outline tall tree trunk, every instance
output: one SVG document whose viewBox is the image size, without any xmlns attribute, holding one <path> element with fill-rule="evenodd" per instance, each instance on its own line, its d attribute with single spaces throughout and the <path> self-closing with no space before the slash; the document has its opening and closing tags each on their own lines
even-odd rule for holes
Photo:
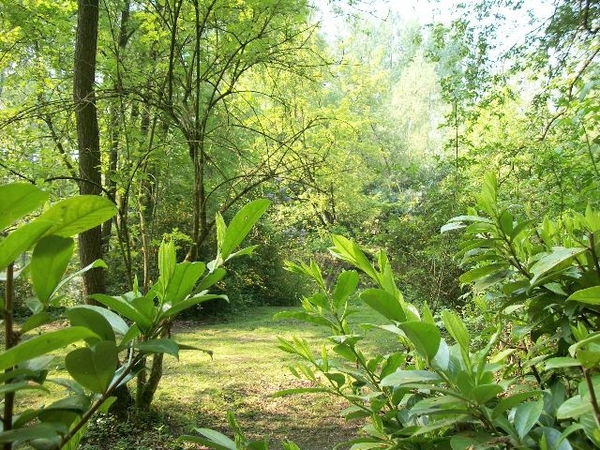
<svg viewBox="0 0 600 450">
<path fill-rule="evenodd" d="M 79 156 L 79 173 L 80 177 L 79 188 L 80 194 L 100 195 L 102 192 L 101 163 L 99 139 L 99 132 L 94 89 L 98 30 L 99 0 L 78 0 L 78 18 L 75 48 L 74 75 L 74 96 Z M 101 225 L 79 235 L 79 253 L 81 265 L 85 266 L 102 257 L 102 238 Z M 105 277 L 102 269 L 94 269 L 85 273 L 83 277 L 83 294 L 86 301 L 89 295 L 95 293 L 103 293 L 105 289 Z"/>
</svg>

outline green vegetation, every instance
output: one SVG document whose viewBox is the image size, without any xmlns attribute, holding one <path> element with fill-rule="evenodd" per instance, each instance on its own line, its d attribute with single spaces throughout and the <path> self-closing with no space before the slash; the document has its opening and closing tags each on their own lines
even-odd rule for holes
<svg viewBox="0 0 600 450">
<path fill-rule="evenodd" d="M 3 0 L 0 5 L 0 305 L 4 345 L 0 354 L 1 448 L 92 448 L 110 440 L 115 448 L 316 449 L 330 448 L 373 449 L 511 449 L 568 450 L 600 447 L 600 113 L 600 2 L 471 0 L 447 8 L 446 2 L 431 2 L 432 16 L 409 15 L 410 2 L 353 0 Z"/>
</svg>

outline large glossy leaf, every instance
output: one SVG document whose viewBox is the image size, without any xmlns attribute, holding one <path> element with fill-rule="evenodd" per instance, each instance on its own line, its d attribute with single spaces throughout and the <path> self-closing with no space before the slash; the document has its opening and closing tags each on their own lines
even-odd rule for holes
<svg viewBox="0 0 600 450">
<path fill-rule="evenodd" d="M 139 343 L 134 347 L 141 351 L 147 353 L 166 353 L 178 358 L 179 346 L 174 340 L 168 339 L 154 339 Z"/>
<path fill-rule="evenodd" d="M 175 246 L 174 241 L 170 240 L 168 241 L 163 241 L 159 247 L 158 258 L 159 274 L 161 279 L 165 286 L 168 285 L 175 270 L 176 264 L 176 257 Z"/>
<path fill-rule="evenodd" d="M 274 315 L 274 320 L 288 319 L 290 318 L 306 322 L 313 323 L 317 325 L 321 325 L 326 326 L 330 328 L 335 328 L 336 324 L 332 321 L 320 315 L 312 314 L 308 312 L 302 311 L 282 311 Z"/>
<path fill-rule="evenodd" d="M 68 238 L 52 235 L 43 238 L 35 245 L 30 264 L 31 278 L 34 290 L 39 300 L 46 304 L 58 286 L 67 268 L 72 256 L 74 244 L 72 238 Z"/>
<path fill-rule="evenodd" d="M 103 316 L 110 325 L 115 333 L 123 336 L 129 331 L 129 327 L 125 321 L 116 313 L 106 308 L 98 306 L 92 305 L 77 305 L 79 306 L 72 307 L 71 310 L 75 309 L 78 310 L 90 310 L 95 312 Z"/>
<path fill-rule="evenodd" d="M 370 307 L 388 319 L 400 322 L 406 321 L 406 315 L 399 300 L 391 294 L 381 289 L 368 289 L 360 294 L 360 299 Z"/>
<path fill-rule="evenodd" d="M 204 437 L 188 435 L 181 436 L 178 440 L 197 443 L 216 450 L 235 450 L 238 448 L 234 441 L 221 433 L 214 430 L 203 428 L 198 428 L 194 430 L 203 435 Z"/>
<path fill-rule="evenodd" d="M 33 221 L 20 227 L 8 235 L 5 239 L 0 242 L 0 271 L 4 270 L 22 253 L 30 249 L 53 225 L 52 221 L 42 220 L 38 218 Z"/>
<path fill-rule="evenodd" d="M 593 411 L 593 407 L 591 402 L 589 398 L 583 398 L 579 394 L 566 400 L 559 408 L 556 414 L 557 419 L 561 420 L 570 419 L 575 419 L 586 413 Z"/>
<path fill-rule="evenodd" d="M 539 419 L 544 407 L 544 403 L 543 399 L 538 399 L 540 400 L 524 403 L 516 407 L 514 418 L 514 426 L 520 439 L 523 439 L 535 425 Z"/>
<path fill-rule="evenodd" d="M 600 305 L 600 286 L 596 286 L 588 288 L 579 290 L 570 295 L 567 299 L 567 301 L 576 301 L 582 303 L 593 305 Z"/>
<path fill-rule="evenodd" d="M 434 384 L 442 381 L 442 379 L 434 372 L 422 370 L 398 370 L 382 379 L 381 384 L 383 386 L 400 386 L 406 384 L 413 384 L 417 383 L 428 384 Z"/>
<path fill-rule="evenodd" d="M 439 349 L 441 339 L 441 335 L 437 327 L 431 324 L 425 322 L 412 321 L 400 323 L 398 326 L 405 334 L 421 355 L 430 361 L 434 359 Z"/>
<path fill-rule="evenodd" d="M 271 202 L 265 199 L 259 199 L 251 202 L 243 207 L 235 216 L 231 221 L 226 230 L 222 235 L 222 242 L 219 242 L 219 248 L 221 257 L 225 261 L 242 242 L 245 238 L 252 228 L 269 207 Z"/>
<path fill-rule="evenodd" d="M 492 412 L 492 417 L 494 418 L 499 417 L 503 413 L 522 403 L 526 400 L 532 397 L 541 397 L 544 393 L 543 391 L 531 390 L 532 391 L 527 391 L 515 393 L 509 396 L 502 399 L 494 408 Z"/>
<path fill-rule="evenodd" d="M 55 319 L 51 314 L 46 311 L 40 311 L 42 312 L 36 313 L 31 316 L 25 321 L 21 327 L 21 333 L 26 333 L 40 326 L 50 322 Z"/>
<path fill-rule="evenodd" d="M 65 365 L 70 375 L 79 383 L 86 388 L 95 393 L 104 393 L 108 387 L 119 364 L 117 345 L 112 341 L 101 341 L 90 347 L 84 347 L 76 349 L 67 354 L 65 358 Z"/>
<path fill-rule="evenodd" d="M 573 448 L 567 439 L 565 434 L 554 428 L 550 427 L 541 427 L 535 430 L 535 434 L 539 441 L 544 440 L 546 445 L 546 448 L 550 450 L 573 450 Z"/>
<path fill-rule="evenodd" d="M 20 382 L 16 382 L 3 384 L 0 385 L 0 396 L 10 392 L 16 392 L 22 390 L 40 390 L 49 391 L 41 385 L 37 384 L 33 384 L 29 381 L 24 381 Z"/>
<path fill-rule="evenodd" d="M 26 442 L 37 439 L 43 439 L 54 440 L 58 435 L 58 431 L 54 425 L 46 423 L 38 423 L 31 426 L 11 430 L 0 433 L 0 444 L 19 441 L 22 442 Z"/>
<path fill-rule="evenodd" d="M 48 194 L 31 184 L 23 183 L 12 183 L 0 187 L 0 232 L 8 226 L 39 207 L 47 200 Z"/>
<path fill-rule="evenodd" d="M 69 237 L 90 229 L 103 223 L 114 216 L 117 212 L 116 207 L 111 201 L 96 195 L 83 195 L 65 199 L 59 202 L 54 205 L 40 216 L 40 219 L 53 223 L 47 234 L 53 234 L 65 237 Z"/>
<path fill-rule="evenodd" d="M 200 282 L 196 288 L 197 291 L 202 291 L 206 290 L 215 284 L 222 279 L 226 274 L 226 270 L 223 268 L 217 268 L 206 275 Z"/>
<path fill-rule="evenodd" d="M 216 299 L 221 299 L 228 300 L 227 295 L 217 294 L 198 294 L 181 301 L 170 307 L 166 308 L 162 314 L 162 317 L 166 317 L 171 318 L 175 316 L 181 312 L 201 303 L 209 300 Z"/>
<path fill-rule="evenodd" d="M 185 262 L 176 265 L 166 289 L 166 293 L 163 302 L 168 302 L 175 305 L 186 298 L 192 291 L 195 285 L 206 269 L 206 265 L 201 262 Z"/>
<path fill-rule="evenodd" d="M 0 354 L 0 370 L 4 370 L 23 362 L 37 357 L 58 349 L 65 347 L 70 344 L 80 340 L 97 337 L 96 333 L 85 327 L 70 327 L 45 333 L 22 342 L 16 346 L 11 348 Z"/>
<path fill-rule="evenodd" d="M 73 280 L 79 277 L 84 273 L 92 269 L 97 268 L 103 268 L 105 269 L 109 267 L 101 260 L 96 260 L 85 267 L 75 272 L 71 273 L 65 277 L 60 281 L 58 285 L 55 289 L 55 292 L 60 290 L 64 286 L 65 286 Z"/>
<path fill-rule="evenodd" d="M 460 318 L 453 312 L 445 309 L 442 313 L 443 322 L 446 329 L 459 346 L 462 352 L 466 352 L 468 354 L 470 347 L 470 337 L 468 331 Z"/>
<path fill-rule="evenodd" d="M 139 311 L 128 301 L 120 297 L 115 297 L 102 294 L 93 294 L 91 297 L 124 317 L 134 322 L 143 332 L 147 331 L 152 324 L 151 320 Z"/>
<path fill-rule="evenodd" d="M 478 385 L 473 388 L 470 393 L 473 400 L 480 404 L 483 404 L 496 397 L 496 396 L 504 391 L 504 388 L 498 384 L 492 383 L 490 384 L 486 384 Z"/>
<path fill-rule="evenodd" d="M 334 245 L 330 250 L 336 256 L 352 264 L 365 273 L 374 280 L 378 282 L 380 281 L 377 272 L 375 271 L 364 253 L 357 244 L 341 235 L 332 235 L 332 241 Z"/>
<path fill-rule="evenodd" d="M 531 285 L 536 286 L 537 282 L 546 276 L 550 272 L 559 268 L 587 250 L 586 248 L 573 248 L 555 247 L 551 253 L 543 257 L 532 266 L 530 270 L 534 276 L 531 280 Z"/>
<path fill-rule="evenodd" d="M 93 309 L 82 307 L 74 307 L 66 310 L 66 315 L 73 326 L 83 326 L 88 328 L 98 335 L 98 339 L 102 341 L 115 341 L 115 335 L 111 325 L 105 317 L 99 312 Z"/>
<path fill-rule="evenodd" d="M 572 367 L 580 366 L 581 364 L 577 359 L 569 357 L 554 357 L 556 358 L 551 358 L 545 361 L 545 370 L 555 369 L 559 368 Z"/>
<path fill-rule="evenodd" d="M 459 282 L 466 284 L 478 280 L 498 271 L 504 270 L 509 266 L 505 263 L 494 263 L 473 269 L 463 274 L 459 278 Z"/>
<path fill-rule="evenodd" d="M 335 308 L 341 308 L 348 299 L 355 291 L 358 285 L 359 279 L 357 271 L 343 271 L 338 277 L 333 296 Z"/>
</svg>

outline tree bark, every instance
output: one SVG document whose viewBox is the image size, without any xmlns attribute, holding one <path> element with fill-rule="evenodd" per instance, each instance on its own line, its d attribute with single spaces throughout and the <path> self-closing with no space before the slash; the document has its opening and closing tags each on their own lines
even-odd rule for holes
<svg viewBox="0 0 600 450">
<path fill-rule="evenodd" d="M 74 97 L 79 157 L 79 192 L 83 195 L 102 195 L 101 163 L 99 132 L 94 90 L 97 46 L 99 7 L 99 0 L 78 0 L 78 18 L 76 36 L 74 66 Z M 80 262 L 83 268 L 102 256 L 102 238 L 101 225 L 79 235 L 79 250 Z M 83 277 L 83 295 L 86 302 L 89 295 L 95 293 L 103 293 L 105 289 L 105 277 L 102 269 L 94 269 L 85 273 Z"/>
</svg>

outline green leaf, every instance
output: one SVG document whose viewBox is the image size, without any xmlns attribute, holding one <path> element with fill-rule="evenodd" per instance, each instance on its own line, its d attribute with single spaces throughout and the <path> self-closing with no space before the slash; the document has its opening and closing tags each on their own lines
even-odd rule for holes
<svg viewBox="0 0 600 450">
<path fill-rule="evenodd" d="M 585 338 L 568 347 L 569 354 L 573 357 L 577 357 L 576 356 L 580 350 L 590 344 L 593 344 L 600 341 L 600 332 L 596 332 L 591 334 Z"/>
<path fill-rule="evenodd" d="M 567 301 L 576 301 L 582 303 L 593 305 L 600 305 L 600 286 L 596 286 L 588 288 L 579 290 L 570 295 L 567 299 Z"/>
<path fill-rule="evenodd" d="M 45 439 L 54 440 L 58 435 L 58 431 L 54 425 L 46 423 L 36 423 L 34 425 L 22 428 L 14 429 L 0 433 L 0 443 L 4 444 L 5 443 L 20 441 L 21 442 L 28 442 L 37 439 Z"/>
<path fill-rule="evenodd" d="M 263 199 L 259 199 L 251 202 L 243 207 L 234 217 L 225 231 L 220 249 L 220 255 L 225 261 L 231 254 L 242 242 L 255 224 L 270 206 L 270 201 Z"/>
<path fill-rule="evenodd" d="M 119 364 L 118 351 L 115 342 L 111 341 L 102 341 L 97 343 L 92 347 L 85 347 L 76 349 L 67 354 L 65 358 L 65 366 L 71 376 L 79 383 L 86 388 L 95 393 L 103 394 L 107 389 Z"/>
<path fill-rule="evenodd" d="M 147 317 L 136 309 L 133 305 L 123 298 L 110 296 L 103 294 L 94 294 L 89 297 L 95 300 L 110 308 L 124 317 L 132 321 L 144 332 L 148 330 L 152 324 L 152 321 Z"/>
<path fill-rule="evenodd" d="M 217 243 L 217 248 L 222 248 L 226 236 L 227 226 L 220 212 L 217 212 L 215 216 L 216 233 Z"/>
<path fill-rule="evenodd" d="M 531 225 L 535 223 L 535 220 L 531 219 L 518 223 L 517 225 L 513 230 L 510 236 L 510 240 L 513 241 L 524 231 L 528 229 L 530 229 Z"/>
<path fill-rule="evenodd" d="M 575 419 L 586 413 L 593 411 L 592 403 L 589 398 L 582 398 L 579 394 L 566 400 L 558 409 L 556 415 L 557 419 L 561 420 L 570 419 Z"/>
<path fill-rule="evenodd" d="M 81 394 L 71 395 L 65 398 L 55 401 L 44 409 L 53 410 L 67 410 L 76 412 L 81 414 L 86 412 L 91 406 L 90 398 L 82 393 Z"/>
<path fill-rule="evenodd" d="M 48 199 L 48 194 L 31 184 L 23 183 L 13 183 L 0 186 L 0 231 L 4 230 L 5 228 L 42 205 Z"/>
<path fill-rule="evenodd" d="M 507 397 L 502 399 L 494 408 L 492 412 L 492 418 L 500 417 L 505 410 L 506 411 L 513 408 L 528 399 L 532 397 L 541 397 L 545 393 L 542 391 L 525 391 L 521 392 L 518 392 Z"/>
<path fill-rule="evenodd" d="M 100 225 L 113 217 L 117 213 L 116 206 L 110 201 L 97 195 L 83 195 L 65 199 L 57 203 L 41 215 L 39 219 L 51 222 L 54 225 L 48 230 L 47 234 L 53 234 L 64 237 L 72 236 Z"/>
<path fill-rule="evenodd" d="M 511 236 L 513 229 L 513 217 L 508 210 L 503 210 L 499 216 L 498 221 L 501 230 L 506 236 Z"/>
<path fill-rule="evenodd" d="M 567 435 L 554 428 L 548 427 L 539 427 L 536 431 L 536 435 L 540 435 L 537 433 L 541 433 L 542 438 L 538 441 L 544 440 L 549 450 L 574 450 L 567 439 L 566 440 Z"/>
<path fill-rule="evenodd" d="M 481 384 L 483 385 L 478 385 L 473 388 L 470 393 L 470 397 L 474 400 L 479 404 L 484 404 L 490 400 L 496 398 L 496 396 L 504 391 L 504 389 L 501 385 L 497 384 Z"/>
<path fill-rule="evenodd" d="M 412 321 L 400 323 L 398 326 L 415 347 L 418 352 L 429 361 L 434 360 L 439 348 L 441 339 L 441 335 L 437 327 L 431 324 L 423 322 Z"/>
<path fill-rule="evenodd" d="M 85 306 L 76 306 L 66 310 L 66 315 L 73 326 L 83 326 L 88 328 L 94 332 L 98 337 L 94 339 L 98 339 L 101 341 L 115 341 L 115 335 L 112 327 L 104 315 L 96 310 L 84 307 Z"/>
<path fill-rule="evenodd" d="M 228 300 L 227 295 L 217 294 L 200 294 L 188 298 L 176 304 L 165 309 L 161 316 L 162 317 L 169 318 L 173 317 L 181 312 L 190 308 L 205 301 L 216 299 L 221 299 Z"/>
<path fill-rule="evenodd" d="M 92 269 L 97 268 L 103 268 L 105 269 L 109 267 L 101 260 L 96 260 L 87 266 L 73 273 L 71 273 L 60 281 L 58 285 L 55 289 L 55 292 L 58 292 L 62 287 L 66 285 L 71 281 L 79 277 L 84 273 Z"/>
<path fill-rule="evenodd" d="M 0 271 L 4 270 L 22 253 L 28 250 L 52 227 L 53 223 L 50 221 L 38 218 L 33 221 L 18 228 L 7 236 L 4 240 L 0 241 Z"/>
<path fill-rule="evenodd" d="M 514 418 L 514 426 L 520 439 L 523 439 L 535 425 L 539 419 L 544 407 L 544 403 L 543 399 L 538 399 L 540 400 L 524 403 L 516 407 Z"/>
<path fill-rule="evenodd" d="M 379 282 L 379 277 L 377 273 L 374 269 L 365 255 L 358 245 L 343 236 L 337 235 L 332 235 L 332 240 L 334 247 L 330 248 L 330 252 L 334 255 L 352 264 L 377 282 Z"/>
<path fill-rule="evenodd" d="M 445 224 L 440 228 L 440 233 L 447 233 L 445 232 L 456 230 L 463 229 L 467 226 L 464 223 L 460 222 L 449 222 Z"/>
<path fill-rule="evenodd" d="M 197 443 L 216 450 L 236 450 L 237 448 L 235 442 L 221 433 L 214 430 L 203 428 L 196 428 L 195 431 L 206 437 L 204 438 L 197 436 L 187 435 L 181 436 L 178 440 Z"/>
<path fill-rule="evenodd" d="M 144 341 L 134 346 L 142 352 L 147 353 L 164 353 L 169 354 L 173 356 L 178 359 L 179 345 L 174 340 L 168 339 L 154 339 L 152 340 Z"/>
<path fill-rule="evenodd" d="M 31 278 L 34 290 L 39 300 L 46 304 L 57 288 L 67 268 L 72 256 L 74 244 L 72 238 L 65 238 L 58 236 L 51 235 L 43 238 L 35 245 L 30 264 Z"/>
<path fill-rule="evenodd" d="M 368 289 L 360 294 L 360 299 L 370 307 L 388 319 L 400 322 L 406 321 L 406 315 L 399 300 L 391 294 L 381 289 Z"/>
<path fill-rule="evenodd" d="M 79 305 L 69 309 L 74 310 L 80 310 L 82 309 L 94 311 L 104 317 L 111 327 L 114 332 L 122 336 L 123 336 L 129 331 L 129 327 L 127 324 L 119 315 L 108 309 L 103 307 L 92 305 Z"/>
<path fill-rule="evenodd" d="M 357 272 L 352 270 L 353 271 L 343 271 L 338 277 L 333 296 L 335 308 L 338 309 L 342 307 L 348 299 L 355 291 L 358 285 L 359 281 L 359 277 Z"/>
<path fill-rule="evenodd" d="M 46 311 L 42 311 L 31 316 L 25 321 L 21 327 L 20 332 L 23 334 L 36 328 L 50 322 L 55 319 Z"/>
<path fill-rule="evenodd" d="M 46 388 L 41 385 L 33 384 L 29 381 L 24 381 L 20 382 L 8 383 L 0 385 L 0 396 L 10 392 L 16 392 L 22 390 L 43 390 L 49 392 Z"/>
<path fill-rule="evenodd" d="M 288 319 L 294 319 L 318 325 L 322 325 L 331 328 L 335 328 L 336 324 L 332 321 L 323 316 L 310 313 L 303 311 L 284 311 L 277 313 L 273 316 L 275 320 Z"/>
<path fill-rule="evenodd" d="M 470 337 L 468 331 L 459 317 L 453 312 L 445 309 L 442 313 L 442 319 L 445 327 L 448 332 L 457 343 L 462 351 L 468 354 L 470 347 Z"/>
<path fill-rule="evenodd" d="M 211 287 L 219 281 L 226 275 L 226 270 L 223 268 L 216 268 L 215 270 L 207 274 L 200 282 L 196 288 L 197 291 L 202 291 L 206 290 Z"/>
<path fill-rule="evenodd" d="M 464 284 L 467 284 L 477 280 L 483 278 L 488 275 L 504 270 L 509 266 L 505 263 L 495 263 L 473 269 L 463 274 L 459 277 L 459 281 Z"/>
<path fill-rule="evenodd" d="M 549 370 L 553 369 L 569 367 L 576 367 L 581 366 L 580 362 L 577 359 L 569 357 L 554 357 L 556 358 L 551 358 L 545 361 L 545 370 Z"/>
<path fill-rule="evenodd" d="M 387 376 L 381 380 L 381 386 L 400 386 L 406 384 L 420 383 L 425 384 L 434 384 L 442 381 L 442 379 L 434 372 L 422 370 L 398 370 Z"/>
<path fill-rule="evenodd" d="M 163 303 L 169 302 L 173 305 L 176 305 L 190 294 L 195 285 L 206 269 L 206 265 L 202 262 L 185 262 L 176 265 L 166 289 L 165 298 L 162 299 Z"/>
<path fill-rule="evenodd" d="M 0 370 L 4 370 L 15 366 L 20 363 L 58 349 L 65 347 L 70 344 L 84 339 L 98 337 L 94 332 L 87 328 L 83 327 L 70 327 L 62 329 L 44 333 L 22 342 L 0 354 Z"/>
<path fill-rule="evenodd" d="M 176 258 L 175 245 L 172 240 L 167 241 L 163 240 L 159 248 L 158 257 L 159 274 L 161 279 L 165 286 L 168 285 L 175 270 L 176 264 Z"/>
<path fill-rule="evenodd" d="M 573 248 L 555 247 L 551 253 L 543 257 L 532 266 L 530 270 L 534 276 L 531 280 L 531 285 L 535 286 L 537 282 L 550 272 L 559 268 L 587 250 L 586 248 Z"/>
</svg>

